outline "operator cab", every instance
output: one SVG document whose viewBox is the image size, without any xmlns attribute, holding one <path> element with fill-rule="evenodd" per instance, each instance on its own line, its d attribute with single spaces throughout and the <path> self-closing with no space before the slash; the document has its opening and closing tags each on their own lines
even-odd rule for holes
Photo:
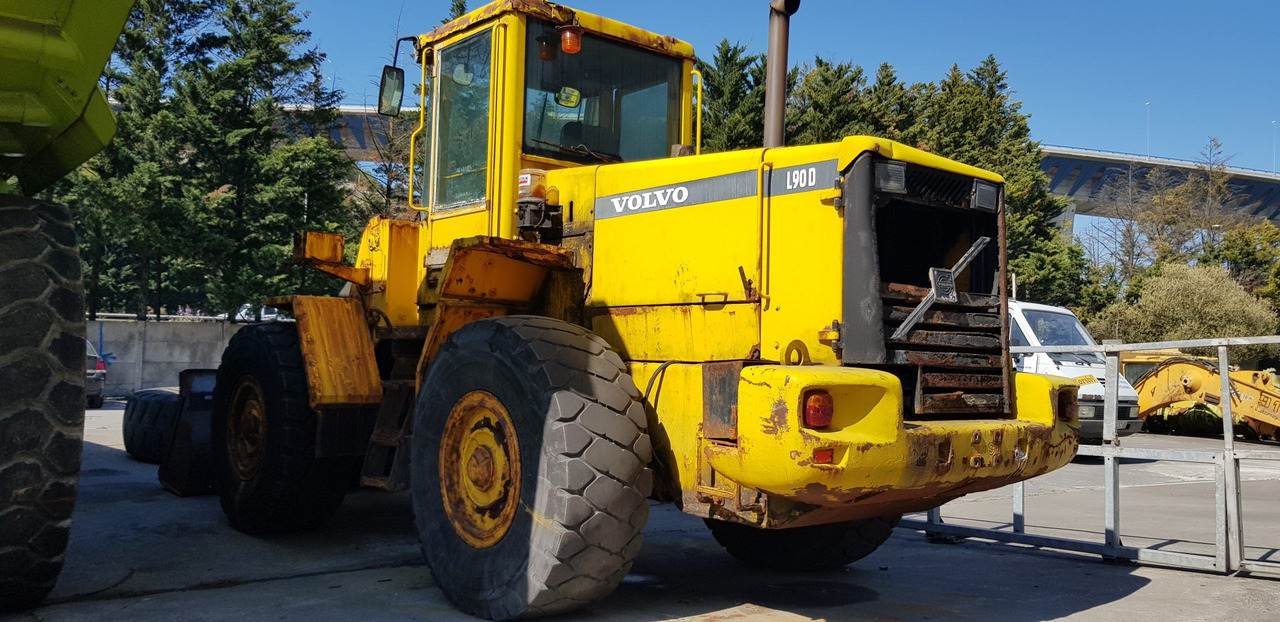
<svg viewBox="0 0 1280 622">
<path fill-rule="evenodd" d="M 409 38 L 421 67 L 420 114 L 421 126 L 412 139 L 410 167 L 418 173 L 411 182 L 410 207 L 427 213 L 426 219 L 432 222 L 430 247 L 437 248 L 468 234 L 516 238 L 515 206 L 529 169 L 545 170 L 664 158 L 693 143 L 692 93 L 693 49 L 686 43 L 555 4 L 527 0 L 494 2 L 421 36 Z M 405 86 L 403 70 L 393 65 L 384 69 L 378 112 L 396 116 Z"/>
</svg>

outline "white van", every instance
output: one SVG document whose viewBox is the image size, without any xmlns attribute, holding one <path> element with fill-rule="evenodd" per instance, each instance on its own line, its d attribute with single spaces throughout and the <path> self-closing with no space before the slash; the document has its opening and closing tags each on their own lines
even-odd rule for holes
<svg viewBox="0 0 1280 622">
<path fill-rule="evenodd" d="M 1095 353 L 1014 354 L 1014 367 L 1021 372 L 1053 375 L 1075 379 L 1079 384 L 1079 413 L 1082 440 L 1100 442 L 1102 437 L 1105 361 L 1102 355 Z M 1059 307 L 1009 300 L 1011 346 L 1052 346 L 1095 345 L 1094 340 L 1070 310 Z M 1118 397 L 1117 436 L 1134 434 L 1142 427 L 1142 421 L 1138 417 L 1137 394 L 1131 384 L 1121 375 L 1118 379 L 1120 384 Z"/>
</svg>

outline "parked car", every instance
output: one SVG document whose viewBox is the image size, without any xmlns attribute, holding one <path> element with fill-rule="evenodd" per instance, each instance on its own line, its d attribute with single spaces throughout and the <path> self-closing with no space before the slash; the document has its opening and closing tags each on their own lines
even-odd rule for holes
<svg viewBox="0 0 1280 622">
<path fill-rule="evenodd" d="M 1039 353 L 1014 355 L 1015 366 L 1018 371 L 1053 375 L 1075 379 L 1079 385 L 1079 415 L 1082 441 L 1097 443 L 1102 440 L 1103 402 L 1105 390 L 1105 359 L 1098 353 Z M 1096 344 L 1087 331 L 1071 311 L 1065 308 L 1011 300 L 1009 304 L 1011 346 L 1091 346 Z M 1125 376 L 1119 376 L 1117 421 L 1116 426 L 1117 437 L 1139 432 L 1143 422 L 1138 416 L 1138 394 Z"/>
<path fill-rule="evenodd" d="M 104 403 L 104 390 L 107 371 L 105 363 L 91 342 L 86 339 L 86 381 L 85 386 L 86 402 L 87 408 L 101 408 Z"/>
<path fill-rule="evenodd" d="M 249 303 L 244 303 L 238 310 L 233 317 L 232 321 L 239 322 L 250 322 L 261 321 L 265 322 L 274 321 L 281 319 L 278 308 L 272 307 L 261 307 L 261 319 L 259 320 L 256 311 L 257 307 Z M 220 320 L 224 320 L 228 319 L 228 314 L 224 313 L 214 316 Z"/>
</svg>

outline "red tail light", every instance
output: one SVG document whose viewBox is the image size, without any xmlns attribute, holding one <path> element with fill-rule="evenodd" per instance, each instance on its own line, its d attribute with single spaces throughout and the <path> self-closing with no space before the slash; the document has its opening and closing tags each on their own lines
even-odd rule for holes
<svg viewBox="0 0 1280 622">
<path fill-rule="evenodd" d="M 807 428 L 824 428 L 831 424 L 834 412 L 834 401 L 828 392 L 820 390 L 806 392 L 804 396 L 804 423 Z"/>
<path fill-rule="evenodd" d="M 95 364 L 95 371 L 105 371 L 106 367 L 105 362 L 99 358 Z"/>
</svg>

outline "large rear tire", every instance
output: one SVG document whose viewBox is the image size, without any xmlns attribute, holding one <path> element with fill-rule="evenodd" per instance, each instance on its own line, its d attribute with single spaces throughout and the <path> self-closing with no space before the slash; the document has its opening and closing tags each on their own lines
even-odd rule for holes
<svg viewBox="0 0 1280 622">
<path fill-rule="evenodd" d="M 823 571 L 841 568 L 873 553 L 888 539 L 901 517 L 896 516 L 782 529 L 764 529 L 712 519 L 706 521 L 714 537 L 733 557 L 746 564 L 760 569 L 790 572 Z"/>
<path fill-rule="evenodd" d="M 630 569 L 640 547 L 649 509 L 646 500 L 652 484 L 650 440 L 646 432 L 646 415 L 638 393 L 620 358 L 598 337 L 578 326 L 542 317 L 516 316 L 473 322 L 454 333 L 438 353 L 418 395 L 412 444 L 412 490 L 416 524 L 425 557 L 439 586 L 452 603 L 465 613 L 497 621 L 564 612 L 600 599 L 611 593 Z"/>
<path fill-rule="evenodd" d="M 125 451 L 139 461 L 154 464 L 160 463 L 165 457 L 171 444 L 178 423 L 180 412 L 180 397 L 177 388 L 159 388 L 137 391 L 132 394 L 126 403 L 123 420 L 123 431 Z"/>
<path fill-rule="evenodd" d="M 53 587 L 62 566 L 78 484 L 85 399 L 85 331 L 80 262 L 70 212 L 60 205 L 0 194 L 0 609 L 36 605 Z"/>
<path fill-rule="evenodd" d="M 309 406 L 308 387 L 295 323 L 271 323 L 246 326 L 235 333 L 223 354 L 214 391 L 214 406 L 210 432 L 216 483 L 223 510 L 235 529 L 253 535 L 284 533 L 309 528 L 329 519 L 342 504 L 349 475 L 349 461 L 315 458 L 316 416 Z"/>
</svg>

